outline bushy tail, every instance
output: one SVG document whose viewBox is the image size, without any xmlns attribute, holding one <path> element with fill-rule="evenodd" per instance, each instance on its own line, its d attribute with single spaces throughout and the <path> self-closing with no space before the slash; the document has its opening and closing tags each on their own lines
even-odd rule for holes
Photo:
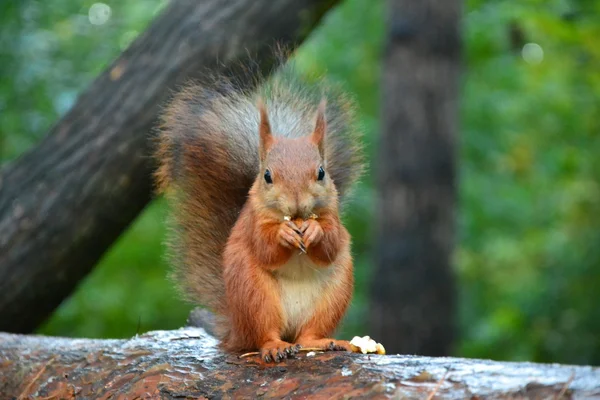
<svg viewBox="0 0 600 400">
<path fill-rule="evenodd" d="M 158 139 L 157 155 L 159 167 L 155 175 L 159 191 L 165 194 L 170 204 L 169 255 L 175 281 L 189 300 L 221 314 L 226 312 L 225 291 L 222 276 L 222 253 L 231 230 L 247 198 L 248 192 L 258 173 L 258 133 L 259 115 L 256 105 L 257 96 L 264 98 L 273 131 L 281 135 L 296 137 L 310 134 L 313 128 L 316 109 L 323 96 L 327 98 L 327 113 L 328 129 L 326 143 L 326 154 L 329 172 L 342 199 L 346 195 L 363 170 L 362 152 L 352 102 L 340 91 L 320 79 L 311 84 L 306 84 L 299 79 L 290 63 L 269 79 L 256 78 L 256 90 L 247 90 L 222 77 L 208 79 L 202 83 L 189 86 L 177 94 L 165 110 Z"/>
</svg>

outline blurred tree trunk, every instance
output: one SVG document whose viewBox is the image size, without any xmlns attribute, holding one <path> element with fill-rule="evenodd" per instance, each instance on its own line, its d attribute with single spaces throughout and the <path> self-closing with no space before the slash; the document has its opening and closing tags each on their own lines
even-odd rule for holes
<svg viewBox="0 0 600 400">
<path fill-rule="evenodd" d="M 272 47 L 275 41 L 291 47 L 304 38 L 336 0 L 271 0 L 204 1 L 174 0 L 151 25 L 80 97 L 72 109 L 56 124 L 36 147 L 0 171 L 0 330 L 12 332 L 30 332 L 46 319 L 69 294 L 150 200 L 152 164 L 149 160 L 150 133 L 162 104 L 179 84 L 202 73 L 205 68 L 230 68 L 254 54 L 263 70 L 272 66 Z"/>
<path fill-rule="evenodd" d="M 387 33 L 382 82 L 382 133 L 380 139 L 377 180 L 379 202 L 377 223 L 376 270 L 372 284 L 371 333 L 392 352 L 426 355 L 446 355 L 450 352 L 454 334 L 456 293 L 451 264 L 455 224 L 454 217 L 456 196 L 455 181 L 455 154 L 458 118 L 458 98 L 460 51 L 459 25 L 461 6 L 460 0 L 424 0 L 419 2 L 408 0 L 389 0 Z"/>
</svg>

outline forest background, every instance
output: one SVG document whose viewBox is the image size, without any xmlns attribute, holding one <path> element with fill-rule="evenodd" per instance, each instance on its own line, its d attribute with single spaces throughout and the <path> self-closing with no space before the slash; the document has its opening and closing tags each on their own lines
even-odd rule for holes
<svg viewBox="0 0 600 400">
<path fill-rule="evenodd" d="M 460 102 L 458 234 L 453 265 L 459 288 L 458 336 L 455 350 L 456 356 L 600 365 L 600 160 L 600 3 L 582 0 L 468 0 L 465 5 L 462 23 L 463 61 Z M 79 93 L 138 36 L 166 3 L 158 0 L 97 3 L 86 1 L 57 0 L 50 2 L 29 0 L 3 2 L 0 10 L 0 162 L 7 163 L 39 141 L 46 130 L 73 105 Z M 161 198 L 153 202 L 39 331 L 51 335 L 107 338 L 128 337 L 153 329 L 175 329 L 184 324 L 191 306 L 180 301 L 172 285 L 166 279 L 163 239 L 166 208 Z M 372 172 L 376 167 L 376 146 L 380 124 L 380 70 L 384 31 L 384 9 L 382 0 L 346 0 L 327 16 L 295 55 L 303 73 L 325 72 L 357 97 Z M 373 243 L 372 226 L 376 194 L 371 173 L 366 175 L 344 219 L 353 237 L 356 266 L 357 288 L 352 308 L 340 332 L 343 337 L 368 333 L 369 280 L 386 278 L 372 276 Z"/>
</svg>

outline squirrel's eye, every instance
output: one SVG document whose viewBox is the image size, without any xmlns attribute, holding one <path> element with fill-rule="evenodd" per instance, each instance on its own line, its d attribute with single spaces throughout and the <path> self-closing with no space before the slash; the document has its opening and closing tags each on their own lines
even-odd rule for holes
<svg viewBox="0 0 600 400">
<path fill-rule="evenodd" d="M 270 170 L 266 169 L 268 170 L 265 171 L 264 178 L 266 182 L 266 183 L 271 184 L 273 183 L 271 175 Z"/>
<path fill-rule="evenodd" d="M 322 166 L 320 166 L 318 171 L 318 175 L 317 179 L 320 181 L 324 180 L 325 172 Z"/>
</svg>

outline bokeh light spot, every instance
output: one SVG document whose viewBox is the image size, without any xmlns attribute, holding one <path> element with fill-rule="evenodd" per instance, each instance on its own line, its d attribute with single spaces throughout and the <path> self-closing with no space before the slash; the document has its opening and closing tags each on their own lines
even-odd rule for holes
<svg viewBox="0 0 600 400">
<path fill-rule="evenodd" d="M 90 8 L 88 14 L 89 20 L 91 24 L 96 25 L 102 25 L 106 23 L 110 19 L 111 13 L 111 9 L 109 5 L 102 3 L 94 3 Z"/>
<path fill-rule="evenodd" d="M 522 56 L 525 61 L 529 64 L 535 65 L 540 64 L 543 60 L 544 56 L 544 52 L 541 46 L 536 43 L 528 43 L 523 46 L 522 51 Z"/>
</svg>

